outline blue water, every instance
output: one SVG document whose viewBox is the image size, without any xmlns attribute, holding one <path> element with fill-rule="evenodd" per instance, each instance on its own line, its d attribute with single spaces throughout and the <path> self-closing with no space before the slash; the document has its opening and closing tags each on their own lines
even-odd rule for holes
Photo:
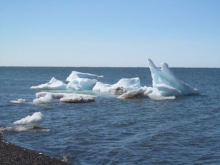
<svg viewBox="0 0 220 165">
<path fill-rule="evenodd" d="M 84 68 L 28 67 L 0 67 L 0 129 L 4 134 L 4 138 L 8 141 L 14 144 L 43 153 L 74 164 L 91 165 L 98 164 L 102 165 L 127 164 L 135 165 L 152 164 L 219 164 L 220 158 L 220 69 L 184 68 L 171 68 L 179 79 L 200 90 L 200 95 L 179 97 L 173 100 L 156 101 L 149 98 L 136 99 L 132 100 L 120 100 L 113 96 L 99 94 L 95 102 L 83 104 L 64 104 L 59 102 L 59 100 L 54 100 L 50 105 L 35 105 L 31 103 L 35 97 L 36 90 L 31 90 L 30 87 L 48 82 L 53 77 L 65 81 L 66 77 L 74 70 L 82 72 L 92 73 L 105 76 L 100 81 L 111 84 L 116 83 L 119 79 L 124 78 L 139 77 L 142 85 L 151 86 L 152 81 L 149 68 Z M 33 113 L 41 110 L 45 117 L 45 121 L 42 125 L 42 129 L 17 130 L 13 122 Z M 9 102 L 20 98 L 26 99 L 26 104 L 13 104 Z"/>
</svg>

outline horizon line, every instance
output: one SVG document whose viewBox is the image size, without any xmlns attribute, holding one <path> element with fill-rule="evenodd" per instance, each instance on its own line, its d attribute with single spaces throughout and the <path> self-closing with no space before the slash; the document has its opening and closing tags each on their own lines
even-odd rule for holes
<svg viewBox="0 0 220 165">
<path fill-rule="evenodd" d="M 1 67 L 40 67 L 38 68 L 43 67 L 51 67 L 56 68 L 54 67 L 67 68 L 71 68 L 69 67 L 76 68 L 148 68 L 150 67 L 135 66 L 121 66 L 123 67 L 119 66 L 0 66 Z M 204 69 L 220 69 L 220 67 L 180 67 L 182 66 L 178 67 L 170 67 L 169 65 L 169 68 L 193 68 L 191 69 L 196 68 L 194 69 L 198 68 L 199 70 L 199 68 Z"/>
</svg>

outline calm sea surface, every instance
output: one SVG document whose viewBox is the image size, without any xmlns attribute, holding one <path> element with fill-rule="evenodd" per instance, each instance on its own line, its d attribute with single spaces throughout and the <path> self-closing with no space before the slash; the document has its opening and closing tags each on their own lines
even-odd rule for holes
<svg viewBox="0 0 220 165">
<path fill-rule="evenodd" d="M 130 165 L 159 164 L 220 164 L 220 69 L 209 69 L 171 68 L 179 79 L 200 90 L 201 94 L 194 96 L 183 96 L 172 100 L 156 101 L 149 98 L 138 99 L 120 100 L 114 96 L 103 94 L 97 94 L 96 102 L 81 104 L 66 104 L 62 103 L 58 100 L 53 100 L 52 104 L 44 105 L 36 105 L 32 104 L 35 94 L 40 91 L 30 89 L 30 87 L 48 82 L 53 77 L 65 82 L 66 78 L 73 70 L 101 75 L 105 76 L 98 81 L 111 84 L 115 83 L 122 78 L 140 77 L 142 86 L 151 86 L 151 78 L 149 68 L 89 68 L 25 67 L 0 67 L 0 131 L 3 131 L 5 140 L 17 145 L 40 152 L 77 165 L 105 165 L 132 164 Z M 45 115 L 45 120 L 42 125 L 42 129 L 32 129 L 24 130 L 14 125 L 13 122 L 39 111 Z M 9 102 L 20 98 L 26 99 L 26 104 L 13 104 Z"/>
</svg>

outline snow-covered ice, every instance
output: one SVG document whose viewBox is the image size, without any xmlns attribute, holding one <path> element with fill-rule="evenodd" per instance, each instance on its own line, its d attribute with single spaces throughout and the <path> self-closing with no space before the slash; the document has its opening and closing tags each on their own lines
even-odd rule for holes
<svg viewBox="0 0 220 165">
<path fill-rule="evenodd" d="M 76 71 L 72 71 L 72 73 L 67 77 L 66 81 L 74 81 L 76 79 L 80 78 L 93 79 L 101 77 L 104 77 L 101 75 L 102 76 L 99 75 L 87 73 L 78 72 Z"/>
<path fill-rule="evenodd" d="M 12 103 L 24 103 L 25 101 L 25 99 L 18 99 L 17 101 L 15 100 L 9 101 Z"/>
<path fill-rule="evenodd" d="M 169 68 L 168 64 L 164 63 L 161 64 L 161 68 L 155 66 L 153 62 L 149 59 L 148 60 L 152 78 L 153 90 L 154 91 L 150 94 L 148 95 L 152 98 L 161 97 L 177 96 L 181 95 L 198 94 L 199 92 L 198 90 L 179 80 Z"/>
<path fill-rule="evenodd" d="M 75 94 L 70 94 L 72 95 L 67 95 L 61 98 L 60 101 L 66 103 L 83 103 L 90 102 L 94 102 L 96 97 L 91 95 Z"/>
<path fill-rule="evenodd" d="M 34 99 L 33 102 L 35 104 L 47 104 L 52 102 L 52 94 L 51 93 L 47 93 L 45 96 Z"/>
<path fill-rule="evenodd" d="M 36 86 L 32 86 L 31 89 L 37 89 L 52 90 L 61 90 L 66 89 L 66 84 L 59 80 L 58 80 L 54 77 L 47 83 Z"/>
<path fill-rule="evenodd" d="M 34 127 L 40 127 L 40 126 L 44 121 L 44 117 L 42 113 L 40 112 L 35 112 L 32 116 L 28 116 L 19 120 L 18 120 L 12 123 L 15 123 L 13 124 L 26 125 L 30 125 Z"/>
</svg>

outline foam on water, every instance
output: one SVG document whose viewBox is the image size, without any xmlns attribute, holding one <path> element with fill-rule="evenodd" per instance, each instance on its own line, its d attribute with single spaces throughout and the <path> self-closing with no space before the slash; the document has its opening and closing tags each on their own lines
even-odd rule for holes
<svg viewBox="0 0 220 165">
<path fill-rule="evenodd" d="M 31 131 L 32 132 L 49 132 L 50 130 L 51 129 L 39 128 L 38 126 L 38 128 L 26 125 L 15 125 L 17 126 L 7 127 L 0 127 L 0 132 L 8 131 L 23 132 Z"/>
</svg>

